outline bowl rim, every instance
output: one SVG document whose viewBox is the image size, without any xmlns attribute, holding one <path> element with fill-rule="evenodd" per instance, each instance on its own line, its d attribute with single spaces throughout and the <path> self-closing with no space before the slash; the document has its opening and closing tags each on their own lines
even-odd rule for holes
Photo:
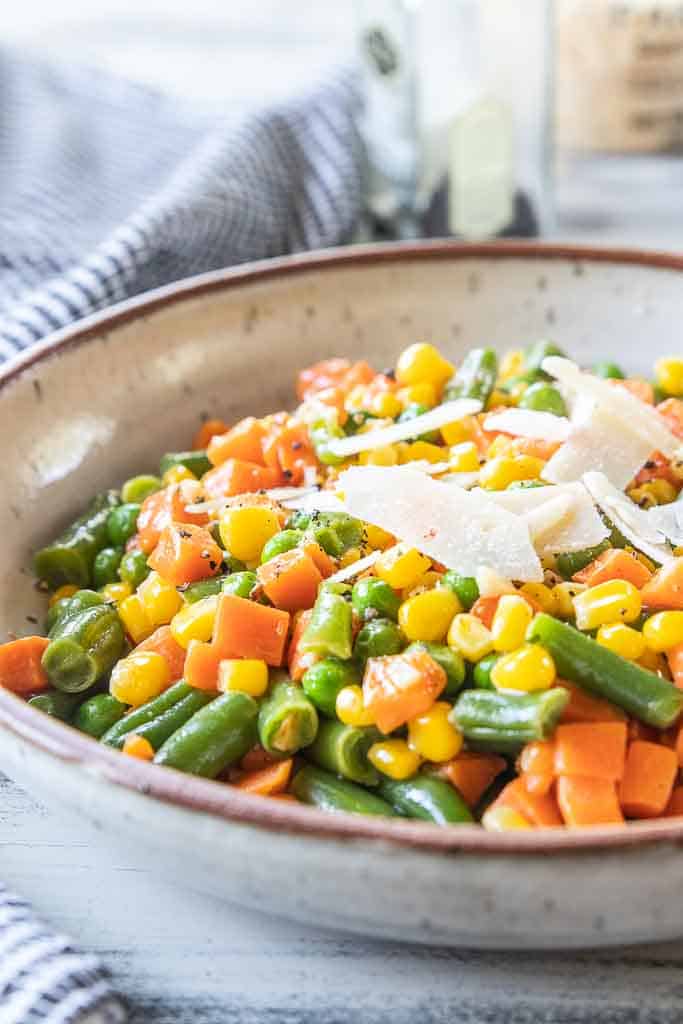
<svg viewBox="0 0 683 1024">
<path fill-rule="evenodd" d="M 117 785 L 194 812 L 203 812 L 231 823 L 258 827 L 265 830 L 343 841 L 378 841 L 428 852 L 548 855 L 572 852 L 595 853 L 608 848 L 632 848 L 655 843 L 683 843 L 683 818 L 633 822 L 623 826 L 598 826 L 579 830 L 541 829 L 495 834 L 471 824 L 446 829 L 424 822 L 327 813 L 308 806 L 248 795 L 233 787 L 127 757 L 61 722 L 44 715 L 17 696 L 0 688 L 0 726 L 25 743 L 65 762 L 74 764 Z M 547 259 L 580 264 L 594 262 L 683 272 L 683 256 L 658 251 L 534 242 L 461 243 L 449 239 L 420 242 L 375 244 L 324 250 L 250 263 L 181 280 L 107 308 L 55 333 L 8 362 L 0 371 L 0 394 L 30 368 L 155 311 L 215 292 L 315 271 L 327 272 L 341 268 L 421 261 L 500 260 Z"/>
</svg>

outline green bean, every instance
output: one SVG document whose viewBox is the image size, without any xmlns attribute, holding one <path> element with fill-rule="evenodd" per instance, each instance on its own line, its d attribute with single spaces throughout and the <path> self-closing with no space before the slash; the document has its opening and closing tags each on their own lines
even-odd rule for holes
<svg viewBox="0 0 683 1024">
<path fill-rule="evenodd" d="M 89 688 L 110 670 L 121 655 L 125 642 L 124 632 L 116 610 L 108 605 L 87 608 L 59 622 L 53 632 L 53 636 L 42 657 L 42 665 L 52 685 L 56 688 L 68 693 L 81 692 Z"/>
<path fill-rule="evenodd" d="M 518 695 L 507 694 L 481 689 L 466 690 L 459 697 L 449 717 L 464 735 L 469 745 L 479 749 L 507 754 L 516 754 L 526 742 L 550 738 L 569 699 L 568 691 L 557 688 L 553 688 L 545 691 Z"/>
<path fill-rule="evenodd" d="M 138 475 L 127 480 L 123 485 L 121 491 L 121 499 L 123 503 L 141 503 L 152 494 L 162 489 L 163 485 L 161 479 L 155 476 L 147 474 L 148 475 Z"/>
<path fill-rule="evenodd" d="M 464 576 L 452 570 L 448 570 L 439 581 L 438 586 L 450 589 L 458 598 L 464 610 L 468 611 L 480 596 L 479 589 L 475 578 Z"/>
<path fill-rule="evenodd" d="M 79 694 L 68 694 L 51 688 L 29 699 L 28 704 L 33 707 L 38 709 L 45 713 L 62 721 L 69 721 L 81 698 Z"/>
<path fill-rule="evenodd" d="M 110 728 L 102 737 L 102 743 L 118 747 L 122 746 L 123 740 L 128 733 L 136 732 L 147 723 L 153 720 L 194 692 L 198 692 L 181 680 L 170 687 L 161 694 L 142 705 L 132 710 L 121 720 Z"/>
<path fill-rule="evenodd" d="M 547 412 L 560 417 L 566 417 L 568 413 L 566 405 L 560 391 L 552 385 L 544 382 L 537 382 L 529 386 L 518 402 L 518 407 L 523 409 Z"/>
<path fill-rule="evenodd" d="M 345 725 L 338 721 L 324 720 L 320 722 L 316 738 L 306 750 L 306 756 L 321 768 L 360 784 L 374 786 L 379 782 L 379 773 L 368 760 L 368 750 L 379 737 L 379 733 L 374 728 L 361 728 Z"/>
<path fill-rule="evenodd" d="M 72 583 L 82 587 L 90 586 L 93 563 L 97 552 L 107 544 L 108 537 L 106 525 L 110 509 L 120 501 L 115 491 L 109 491 L 96 497 L 82 516 L 73 523 L 54 541 L 37 552 L 34 559 L 34 570 L 37 577 L 47 583 L 51 589 L 56 589 L 64 584 Z"/>
<path fill-rule="evenodd" d="M 346 436 L 342 428 L 331 422 L 322 420 L 315 423 L 309 428 L 309 434 L 316 456 L 321 463 L 332 466 L 340 465 L 344 460 L 344 458 L 333 454 L 329 449 L 330 440 L 342 438 Z"/>
<path fill-rule="evenodd" d="M 383 580 L 372 577 L 367 577 L 357 581 L 353 586 L 352 597 L 352 608 L 361 620 L 367 620 L 379 616 L 396 621 L 401 602 L 399 595 Z"/>
<path fill-rule="evenodd" d="M 121 748 L 127 737 L 133 733 L 147 740 L 156 752 L 173 734 L 192 718 L 194 714 L 216 699 L 216 694 L 209 691 L 191 688 L 190 692 L 171 706 L 160 712 L 156 716 L 134 728 L 129 728 L 113 745 Z"/>
<path fill-rule="evenodd" d="M 494 666 L 499 659 L 500 654 L 489 654 L 474 665 L 472 676 L 475 687 L 482 689 L 495 691 L 495 687 L 491 679 L 491 672 Z"/>
<path fill-rule="evenodd" d="M 126 705 L 119 701 L 112 695 L 108 693 L 101 693 L 89 698 L 78 707 L 73 718 L 73 725 L 81 731 L 95 738 L 100 738 L 115 724 L 123 717 L 126 711 Z"/>
<path fill-rule="evenodd" d="M 461 654 L 445 645 L 421 641 L 417 641 L 409 645 L 407 651 L 418 649 L 425 650 L 446 673 L 447 681 L 442 697 L 446 699 L 453 699 L 462 688 L 466 677 L 465 663 Z"/>
<path fill-rule="evenodd" d="M 118 571 L 123 555 L 123 548 L 107 547 L 101 550 L 96 556 L 93 565 L 93 574 L 92 572 L 93 583 L 96 588 L 100 588 L 105 586 L 110 583 L 117 582 L 119 578 Z"/>
<path fill-rule="evenodd" d="M 189 773 L 209 778 L 215 778 L 240 759 L 255 745 L 257 735 L 256 726 L 258 707 L 253 698 L 239 691 L 231 691 L 217 697 L 198 711 L 165 741 L 156 753 L 154 762 Z"/>
<path fill-rule="evenodd" d="M 315 707 L 300 687 L 284 679 L 275 683 L 261 704 L 258 715 L 258 734 L 261 745 L 271 754 L 285 757 L 290 756 L 313 742 L 318 730 L 318 715 Z"/>
<path fill-rule="evenodd" d="M 429 406 L 419 403 L 410 403 L 398 417 L 397 422 L 407 422 L 420 416 L 429 411 Z M 407 439 L 409 441 L 421 441 L 429 443 L 437 443 L 440 439 L 440 434 L 438 430 L 431 430 Z"/>
<path fill-rule="evenodd" d="M 107 520 L 107 531 L 111 545 L 117 547 L 125 546 L 129 539 L 136 534 L 137 522 L 141 506 L 139 503 L 127 502 L 111 510 Z"/>
<path fill-rule="evenodd" d="M 227 574 L 221 575 L 198 581 L 178 588 L 178 589 L 186 603 L 191 604 L 210 596 L 215 596 L 221 592 L 223 584 L 228 578 Z"/>
<path fill-rule="evenodd" d="M 167 471 L 178 466 L 183 466 L 192 472 L 196 478 L 200 478 L 207 472 L 212 469 L 212 465 L 207 456 L 206 450 L 195 450 L 173 453 L 168 453 L 163 456 L 160 463 L 160 475 L 162 478 Z"/>
<path fill-rule="evenodd" d="M 395 812 L 389 803 L 358 785 L 345 779 L 339 779 L 332 774 L 312 765 L 307 765 L 297 772 L 290 787 L 292 793 L 299 801 L 333 813 L 342 812 L 391 817 L 395 816 Z"/>
<path fill-rule="evenodd" d="M 342 553 L 351 548 L 359 546 L 363 542 L 364 536 L 364 530 L 361 521 L 345 512 L 316 512 L 312 512 L 311 521 L 312 526 L 325 526 L 331 528 L 339 538 L 342 546 Z"/>
<path fill-rule="evenodd" d="M 332 657 L 326 657 L 305 671 L 301 681 L 303 690 L 319 711 L 330 717 L 334 717 L 336 713 L 336 700 L 339 693 L 346 686 L 359 683 L 360 679 L 358 671 L 353 662 L 345 661 Z"/>
<path fill-rule="evenodd" d="M 356 636 L 353 651 L 354 659 L 363 667 L 369 658 L 398 654 L 406 645 L 405 637 L 397 624 L 388 619 L 378 618 L 366 622 Z"/>
<path fill-rule="evenodd" d="M 248 571 L 238 571 L 230 574 L 223 579 L 221 588 L 222 592 L 244 598 L 250 598 L 254 590 L 259 584 L 258 578 L 254 572 Z"/>
<path fill-rule="evenodd" d="M 351 605 L 343 595 L 326 586 L 321 586 L 309 623 L 301 639 L 301 649 L 318 653 L 324 656 L 331 655 L 347 661 L 352 655 L 352 612 Z"/>
<path fill-rule="evenodd" d="M 529 642 L 541 644 L 553 657 L 559 675 L 578 684 L 592 694 L 616 704 L 634 717 L 656 728 L 664 729 L 673 724 L 683 709 L 683 692 L 667 680 L 616 654 L 570 626 L 544 613 L 539 613 L 531 623 L 527 635 Z"/>
<path fill-rule="evenodd" d="M 495 351 L 489 348 L 485 349 L 478 348 L 470 350 L 457 371 L 453 380 L 446 390 L 444 398 L 448 400 L 463 398 L 480 400 L 485 407 L 494 389 L 498 372 L 498 360 Z"/>
<path fill-rule="evenodd" d="M 78 591 L 70 597 L 64 599 L 49 609 L 47 619 L 48 635 L 51 639 L 56 636 L 67 619 L 90 607 L 102 606 L 105 602 L 103 596 L 95 591 L 87 589 L 83 589 Z"/>
<path fill-rule="evenodd" d="M 547 340 L 541 340 L 524 349 L 524 361 L 526 369 L 530 371 L 538 371 L 542 369 L 542 363 L 547 357 L 554 356 L 564 357 L 565 355 L 562 349 L 552 342 Z"/>
<path fill-rule="evenodd" d="M 431 822 L 440 825 L 472 823 L 474 819 L 467 805 L 453 785 L 437 777 L 425 774 L 417 775 L 410 779 L 400 781 L 382 777 L 378 787 L 378 793 L 401 815 Z"/>
<path fill-rule="evenodd" d="M 308 543 L 312 542 L 317 544 L 329 555 L 334 558 L 339 558 L 343 554 L 344 548 L 344 544 L 336 531 L 332 526 L 322 523 L 316 525 L 314 521 L 304 533 L 304 543 Z"/>
<path fill-rule="evenodd" d="M 621 369 L 616 363 L 607 361 L 595 363 L 593 370 L 594 375 L 604 379 L 624 379 L 625 375 Z"/>
<path fill-rule="evenodd" d="M 132 549 L 123 555 L 119 568 L 119 575 L 121 580 L 129 584 L 134 591 L 149 575 L 150 569 L 147 560 L 147 555 L 142 551 L 138 549 Z"/>
<path fill-rule="evenodd" d="M 302 531 L 293 529 L 286 529 L 277 533 L 268 540 L 264 546 L 261 555 L 261 563 L 264 564 L 279 555 L 293 549 L 298 546 L 303 539 L 304 535 Z"/>
<path fill-rule="evenodd" d="M 568 580 L 572 579 L 575 574 L 581 571 L 585 568 L 601 554 L 605 551 L 609 549 L 611 545 L 609 541 L 605 540 L 596 546 L 579 551 L 557 554 L 556 561 L 557 570 L 564 579 Z"/>
</svg>

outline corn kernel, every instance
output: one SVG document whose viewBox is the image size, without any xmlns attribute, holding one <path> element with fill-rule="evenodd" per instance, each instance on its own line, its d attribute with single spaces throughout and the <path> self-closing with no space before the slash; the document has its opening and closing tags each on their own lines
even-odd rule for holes
<svg viewBox="0 0 683 1024">
<path fill-rule="evenodd" d="M 636 630 L 620 622 L 600 626 L 597 633 L 596 642 L 629 661 L 636 661 L 644 655 L 646 646 L 645 640 L 642 634 Z"/>
<path fill-rule="evenodd" d="M 403 464 L 407 461 L 410 448 L 410 443 L 403 441 L 398 443 L 394 446 L 397 453 L 399 464 Z"/>
<path fill-rule="evenodd" d="M 642 634 L 647 647 L 651 650 L 658 652 L 665 652 L 678 645 L 683 643 L 683 611 L 672 610 L 659 612 L 647 619 L 643 626 Z"/>
<path fill-rule="evenodd" d="M 526 692 L 545 690 L 552 686 L 556 677 L 555 664 L 550 654 L 541 645 L 525 644 L 514 651 L 502 655 L 491 669 L 490 677 L 496 689 Z"/>
<path fill-rule="evenodd" d="M 224 659 L 219 663 L 218 682 L 218 688 L 219 692 L 239 691 L 247 694 L 255 698 L 260 697 L 265 693 L 268 687 L 268 667 L 265 661 L 257 659 Z"/>
<path fill-rule="evenodd" d="M 553 596 L 556 603 L 556 610 L 554 614 L 558 617 L 567 620 L 574 619 L 575 615 L 574 602 L 575 597 L 585 592 L 588 588 L 586 584 L 575 583 L 570 581 L 566 581 L 555 585 L 552 589 Z"/>
<path fill-rule="evenodd" d="M 398 464 L 399 458 L 396 446 L 388 445 L 384 445 L 366 452 L 360 453 L 358 459 L 360 465 L 394 466 Z"/>
<path fill-rule="evenodd" d="M 482 488 L 492 490 L 504 490 L 513 482 L 538 479 L 546 464 L 544 460 L 529 455 L 518 455 L 510 457 L 500 455 L 487 462 L 482 468 L 480 476 L 480 484 Z"/>
<path fill-rule="evenodd" d="M 450 626 L 447 637 L 447 642 L 450 647 L 458 651 L 468 660 L 476 663 L 493 650 L 493 638 L 490 631 L 479 618 L 469 613 L 460 613 L 454 617 Z"/>
<path fill-rule="evenodd" d="M 401 385 L 410 386 L 424 382 L 430 383 L 439 390 L 455 372 L 455 367 L 443 357 L 435 346 L 427 343 L 416 343 L 404 350 L 399 357 L 396 367 L 396 378 Z"/>
<path fill-rule="evenodd" d="M 365 524 L 364 531 L 366 544 L 373 550 L 383 550 L 393 545 L 395 541 L 394 536 L 380 527 L 370 524 Z"/>
<path fill-rule="evenodd" d="M 133 592 L 132 588 L 129 583 L 122 582 L 118 583 L 110 583 L 103 587 L 100 592 L 106 602 L 114 604 L 118 606 L 127 598 L 131 596 Z"/>
<path fill-rule="evenodd" d="M 518 811 L 511 807 L 498 805 L 490 808 L 483 814 L 481 821 L 482 826 L 487 830 L 497 832 L 525 829 L 529 829 L 533 827 Z"/>
<path fill-rule="evenodd" d="M 360 548 L 356 547 L 346 549 L 339 560 L 339 568 L 345 568 L 360 560 L 361 556 Z"/>
<path fill-rule="evenodd" d="M 401 590 L 415 585 L 422 574 L 430 568 L 431 561 L 414 548 L 408 548 L 399 544 L 384 552 L 375 563 L 375 571 L 378 576 L 395 589 Z"/>
<path fill-rule="evenodd" d="M 403 601 L 423 593 L 436 587 L 442 578 L 443 574 L 433 570 L 427 570 L 416 582 L 412 587 L 405 588 L 401 592 L 401 597 Z"/>
<path fill-rule="evenodd" d="M 47 605 L 51 607 L 61 599 L 70 597 L 77 592 L 79 588 L 74 584 L 64 584 L 57 589 L 51 596 Z"/>
<path fill-rule="evenodd" d="M 150 742 L 143 736 L 133 733 L 125 737 L 122 748 L 123 753 L 137 758 L 141 760 L 151 761 L 154 757 L 155 752 Z"/>
<path fill-rule="evenodd" d="M 180 483 L 185 480 L 196 480 L 197 478 L 193 472 L 187 467 L 181 464 L 178 464 L 167 469 L 162 477 L 162 482 L 164 486 Z"/>
<path fill-rule="evenodd" d="M 499 377 L 500 382 L 504 382 L 510 378 L 521 375 L 525 369 L 525 362 L 523 350 L 519 349 L 517 350 L 510 350 L 505 353 L 500 362 Z"/>
<path fill-rule="evenodd" d="M 262 506 L 229 508 L 225 510 L 220 518 L 219 529 L 222 542 L 229 552 L 236 558 L 246 562 L 251 562 L 259 558 L 266 542 L 281 529 L 277 515 L 270 509 Z"/>
<path fill-rule="evenodd" d="M 369 410 L 377 417 L 394 419 L 403 411 L 403 406 L 399 398 L 392 391 L 383 391 L 374 395 L 371 400 Z"/>
<path fill-rule="evenodd" d="M 408 640 L 440 643 L 445 638 L 453 617 L 463 610 L 456 595 L 447 588 L 428 590 L 407 599 L 399 608 L 398 623 Z"/>
<path fill-rule="evenodd" d="M 480 462 L 478 450 L 475 444 L 469 440 L 452 446 L 449 451 L 449 461 L 451 470 L 455 472 L 475 472 L 479 470 L 480 466 Z"/>
<path fill-rule="evenodd" d="M 542 583 L 525 583 L 520 589 L 521 593 L 529 597 L 532 602 L 542 611 L 552 615 L 557 615 L 558 601 L 553 589 Z"/>
<path fill-rule="evenodd" d="M 405 406 L 417 404 L 430 408 L 437 404 L 438 398 L 437 391 L 434 385 L 428 381 L 423 381 L 413 385 L 399 389 L 396 393 L 397 396 Z"/>
<path fill-rule="evenodd" d="M 368 759 L 377 770 L 395 780 L 407 779 L 416 773 L 421 761 L 420 756 L 416 751 L 410 749 L 406 741 L 401 739 L 389 739 L 372 744 L 368 752 Z"/>
<path fill-rule="evenodd" d="M 675 557 L 683 557 L 683 546 L 678 546 L 674 548 L 673 549 L 673 553 Z"/>
<path fill-rule="evenodd" d="M 427 461 L 433 464 L 440 463 L 446 461 L 448 453 L 445 448 L 425 441 L 415 441 L 409 445 L 405 460 L 406 462 L 419 461 Z"/>
<path fill-rule="evenodd" d="M 492 459 L 499 456 L 513 456 L 515 453 L 513 445 L 513 439 L 504 434 L 498 434 L 489 445 L 486 452 L 486 459 Z"/>
<path fill-rule="evenodd" d="M 588 589 L 574 598 L 574 606 L 577 628 L 584 630 L 592 630 L 602 625 L 618 622 L 631 622 L 638 618 L 642 609 L 642 601 L 640 593 L 634 585 L 627 581 L 618 579 L 604 582 Z"/>
<path fill-rule="evenodd" d="M 157 696 L 166 689 L 171 681 L 169 664 L 162 655 L 151 651 L 133 651 L 131 654 L 117 662 L 112 671 L 110 681 L 110 692 L 118 700 L 126 704 L 137 707 Z"/>
<path fill-rule="evenodd" d="M 671 356 L 659 359 L 655 365 L 655 370 L 657 385 L 670 396 L 683 396 L 683 359 Z"/>
<path fill-rule="evenodd" d="M 358 685 L 350 685 L 343 688 L 337 695 L 335 709 L 337 717 L 343 724 L 357 727 L 374 725 L 374 716 L 371 710 L 367 709 L 364 704 L 362 688 Z"/>
<path fill-rule="evenodd" d="M 174 586 L 164 579 L 156 572 L 152 571 L 144 581 L 139 585 L 137 593 L 149 619 L 155 627 L 168 624 L 183 605 L 183 600 Z"/>
<path fill-rule="evenodd" d="M 367 391 L 365 386 L 361 385 L 357 385 L 347 395 L 344 403 L 345 409 L 349 412 L 357 412 L 366 409 Z"/>
<path fill-rule="evenodd" d="M 445 445 L 452 446 L 472 439 L 472 421 L 469 417 L 464 419 L 455 421 L 452 423 L 444 425 L 440 428 L 441 435 Z"/>
<path fill-rule="evenodd" d="M 211 595 L 194 603 L 185 605 L 173 618 L 170 623 L 171 634 L 180 646 L 187 649 L 191 640 L 196 640 L 200 642 L 208 642 L 212 636 L 218 603 L 218 595 Z"/>
<path fill-rule="evenodd" d="M 517 650 L 524 642 L 527 629 L 533 617 L 533 612 L 528 602 L 521 596 L 514 594 L 503 594 L 500 598 L 492 622 L 491 631 L 495 650 L 502 653 Z"/>
<path fill-rule="evenodd" d="M 452 709 L 450 703 L 438 701 L 426 712 L 410 720 L 408 724 L 408 745 L 424 759 L 436 763 L 446 762 L 457 756 L 464 745 L 462 734 L 449 720 L 448 715 Z"/>
<path fill-rule="evenodd" d="M 493 409 L 500 407 L 514 407 L 517 403 L 517 395 L 508 391 L 494 388 L 490 396 L 486 408 Z"/>
<path fill-rule="evenodd" d="M 627 493 L 631 500 L 643 508 L 650 508 L 655 506 L 669 504 L 675 500 L 679 491 L 667 480 L 661 478 L 649 481 L 641 486 L 630 488 Z"/>
<path fill-rule="evenodd" d="M 136 645 L 151 635 L 155 628 L 147 614 L 139 596 L 135 593 L 123 600 L 118 606 L 118 613 L 126 631 Z"/>
</svg>

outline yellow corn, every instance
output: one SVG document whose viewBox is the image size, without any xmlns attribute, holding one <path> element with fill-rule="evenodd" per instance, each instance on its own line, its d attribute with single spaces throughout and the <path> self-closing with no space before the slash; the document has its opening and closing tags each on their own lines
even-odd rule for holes
<svg viewBox="0 0 683 1024">
<path fill-rule="evenodd" d="M 479 454 L 476 445 L 470 441 L 454 445 L 450 448 L 448 461 L 450 462 L 451 470 L 455 472 L 475 472 L 479 470 L 480 466 Z"/>
<path fill-rule="evenodd" d="M 47 605 L 51 607 L 61 599 L 73 596 L 79 589 L 75 584 L 64 584 L 57 589 L 51 596 Z"/>
<path fill-rule="evenodd" d="M 541 645 L 525 644 L 516 650 L 502 655 L 492 668 L 490 676 L 496 689 L 528 692 L 548 689 L 553 683 L 556 677 L 555 664 L 550 654 Z"/>
<path fill-rule="evenodd" d="M 574 598 L 583 593 L 588 589 L 587 585 L 583 584 L 567 581 L 555 585 L 552 589 L 552 593 L 556 603 L 556 611 L 553 613 L 558 617 L 567 620 L 575 618 Z"/>
<path fill-rule="evenodd" d="M 162 476 L 162 482 L 164 486 L 180 483 L 185 480 L 196 480 L 197 478 L 193 472 L 187 467 L 181 464 L 179 464 L 169 468 Z"/>
<path fill-rule="evenodd" d="M 170 623 L 171 633 L 178 644 L 186 650 L 191 640 L 206 642 L 210 640 L 212 636 L 218 603 L 219 595 L 211 595 L 194 603 L 185 605 L 173 618 Z"/>
<path fill-rule="evenodd" d="M 500 832 L 512 830 L 529 829 L 533 827 L 520 813 L 511 807 L 498 805 L 490 808 L 482 815 L 481 824 L 488 831 Z"/>
<path fill-rule="evenodd" d="M 375 571 L 378 576 L 395 589 L 400 590 L 414 586 L 422 575 L 430 568 L 431 561 L 414 548 L 408 548 L 399 544 L 384 552 L 375 563 Z"/>
<path fill-rule="evenodd" d="M 453 619 L 447 635 L 447 642 L 450 647 L 458 651 L 468 660 L 476 663 L 493 650 L 493 638 L 491 633 L 479 618 L 469 613 L 459 613 Z"/>
<path fill-rule="evenodd" d="M 118 613 L 126 631 L 136 645 L 140 643 L 154 632 L 154 625 L 149 618 L 139 596 L 135 593 L 123 600 L 118 606 Z"/>
<path fill-rule="evenodd" d="M 678 546 L 673 549 L 673 553 L 675 557 L 683 557 L 683 546 Z"/>
<path fill-rule="evenodd" d="M 524 642 L 527 629 L 533 617 L 532 608 L 524 598 L 515 594 L 504 594 L 499 599 L 493 619 L 491 629 L 493 640 L 494 650 L 501 652 L 510 652 L 520 647 Z"/>
<path fill-rule="evenodd" d="M 358 459 L 359 464 L 364 465 L 393 466 L 398 464 L 399 458 L 396 446 L 388 445 L 384 445 L 366 452 L 360 453 Z"/>
<path fill-rule="evenodd" d="M 126 704 L 137 707 L 157 696 L 165 690 L 171 681 L 169 664 L 162 655 L 151 651 L 133 651 L 131 654 L 117 662 L 112 671 L 110 682 L 110 692 L 118 700 Z"/>
<path fill-rule="evenodd" d="M 411 386 L 400 388 L 396 393 L 397 399 L 398 397 L 404 406 L 417 404 L 425 406 L 429 408 L 433 407 L 438 401 L 437 391 L 434 385 L 428 381 L 423 381 Z"/>
<path fill-rule="evenodd" d="M 446 588 L 428 590 L 407 599 L 399 608 L 398 622 L 408 640 L 439 643 L 445 638 L 453 617 L 463 610 L 456 595 Z"/>
<path fill-rule="evenodd" d="M 362 688 L 358 685 L 350 685 L 343 688 L 337 695 L 335 708 L 337 717 L 343 724 L 353 726 L 369 726 L 374 724 L 374 715 L 364 704 Z"/>
<path fill-rule="evenodd" d="M 403 405 L 398 397 L 392 391 L 383 391 L 374 395 L 371 400 L 369 411 L 373 413 L 376 417 L 394 419 L 403 411 Z"/>
<path fill-rule="evenodd" d="M 683 358 L 671 356 L 659 359 L 655 365 L 656 380 L 661 389 L 671 396 L 683 396 Z"/>
<path fill-rule="evenodd" d="M 683 643 L 683 611 L 672 610 L 659 612 L 647 619 L 643 626 L 643 638 L 648 648 L 656 652 L 665 652 L 678 645 Z"/>
<path fill-rule="evenodd" d="M 517 401 L 517 395 L 509 391 L 494 388 L 487 404 L 487 409 L 494 409 L 501 406 L 508 407 L 516 405 Z"/>
<path fill-rule="evenodd" d="M 435 346 L 427 343 L 416 343 L 404 350 L 399 357 L 396 367 L 396 376 L 399 383 L 405 386 L 410 386 L 426 382 L 430 383 L 437 389 L 441 389 L 446 382 L 455 373 L 455 367 L 443 357 Z"/>
<path fill-rule="evenodd" d="M 257 659 L 226 659 L 219 662 L 218 687 L 220 692 L 239 691 L 256 698 L 262 696 L 268 688 L 268 667 L 265 661 Z"/>
<path fill-rule="evenodd" d="M 637 661 L 640 666 L 664 678 L 670 679 L 671 677 L 666 657 L 662 654 L 647 648 L 644 653 Z"/>
<path fill-rule="evenodd" d="M 642 601 L 640 593 L 634 585 L 627 581 L 618 579 L 608 581 L 589 588 L 574 598 L 574 606 L 577 627 L 582 630 L 592 630 L 602 625 L 618 622 L 632 622 L 640 615 L 642 608 Z"/>
<path fill-rule="evenodd" d="M 458 755 L 463 745 L 463 736 L 449 720 L 448 715 L 452 709 L 450 703 L 438 701 L 426 712 L 410 720 L 408 724 L 408 745 L 424 759 L 436 763 L 446 762 Z"/>
<path fill-rule="evenodd" d="M 482 488 L 492 490 L 505 490 L 512 482 L 538 479 L 546 463 L 541 459 L 526 455 L 504 456 L 500 455 L 490 460 L 482 467 L 480 478 L 480 484 Z"/>
<path fill-rule="evenodd" d="M 221 540 L 228 551 L 236 558 L 245 562 L 251 562 L 259 558 L 266 542 L 280 530 L 280 524 L 277 516 L 271 509 L 261 506 L 227 508 L 222 514 L 219 525 Z"/>
<path fill-rule="evenodd" d="M 155 627 L 168 624 L 183 605 L 182 599 L 175 587 L 164 579 L 156 572 L 152 571 L 144 581 L 139 585 L 137 593 L 149 619 Z"/>
<path fill-rule="evenodd" d="M 648 508 L 673 502 L 678 494 L 678 490 L 667 480 L 659 478 L 648 482 L 640 486 L 629 489 L 627 493 L 631 499 L 642 508 Z"/>
<path fill-rule="evenodd" d="M 487 448 L 486 455 L 486 459 L 492 459 L 499 456 L 514 456 L 513 440 L 509 437 L 503 434 L 498 434 Z"/>
<path fill-rule="evenodd" d="M 442 574 L 433 570 L 429 570 L 420 577 L 413 586 L 403 589 L 401 593 L 402 600 L 406 600 L 423 592 L 434 589 L 438 584 L 442 578 Z"/>
<path fill-rule="evenodd" d="M 448 453 L 445 448 L 425 441 L 415 441 L 409 445 L 404 462 L 419 461 L 427 461 L 433 464 L 443 462 L 447 460 Z"/>
<path fill-rule="evenodd" d="M 646 644 L 643 634 L 632 628 L 622 623 L 614 623 L 600 626 L 597 633 L 596 642 L 629 661 L 636 661 L 642 657 L 645 652 Z"/>
<path fill-rule="evenodd" d="M 360 560 L 361 556 L 360 549 L 357 547 L 353 547 L 348 549 L 344 552 L 339 560 L 339 568 L 345 568 Z"/>
<path fill-rule="evenodd" d="M 499 373 L 499 381 L 506 382 L 509 378 L 521 375 L 524 371 L 525 367 L 524 354 L 522 350 L 510 350 L 501 358 Z"/>
<path fill-rule="evenodd" d="M 415 774 L 420 764 L 420 755 L 409 747 L 406 741 L 401 739 L 389 739 L 372 744 L 368 752 L 368 759 L 375 768 L 382 773 L 396 780 L 400 780 L 408 778 Z"/>
<path fill-rule="evenodd" d="M 364 528 L 365 539 L 368 546 L 373 550 L 384 549 L 394 544 L 395 539 L 393 535 L 380 527 L 370 524 L 366 524 Z"/>
<path fill-rule="evenodd" d="M 106 602 L 115 604 L 117 606 L 133 593 L 132 587 L 127 583 L 122 582 L 118 583 L 110 583 L 103 587 L 100 592 Z"/>
<path fill-rule="evenodd" d="M 447 446 L 452 446 L 471 439 L 472 435 L 472 421 L 469 417 L 462 420 L 455 421 L 440 428 L 441 435 L 444 442 Z"/>
<path fill-rule="evenodd" d="M 542 583 L 525 583 L 520 589 L 521 593 L 527 595 L 542 611 L 552 615 L 556 615 L 558 608 L 558 601 L 553 589 Z"/>
</svg>

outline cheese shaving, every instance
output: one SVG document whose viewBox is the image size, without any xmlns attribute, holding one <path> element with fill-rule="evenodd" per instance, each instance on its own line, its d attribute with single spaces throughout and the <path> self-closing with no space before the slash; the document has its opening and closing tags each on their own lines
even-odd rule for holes
<svg viewBox="0 0 683 1024">
<path fill-rule="evenodd" d="M 653 528 L 653 524 L 647 513 L 610 482 L 604 474 L 597 472 L 588 472 L 582 477 L 586 487 L 595 501 L 621 533 L 639 550 L 659 563 L 671 562 L 674 557 L 662 533 Z"/>
<path fill-rule="evenodd" d="M 546 412 L 513 408 L 509 408 L 490 414 L 486 419 L 483 426 L 486 431 L 498 431 L 515 436 L 536 439 L 546 440 L 552 442 L 563 442 L 568 438 L 571 428 L 570 421 L 565 417 L 559 416 Z"/>
<path fill-rule="evenodd" d="M 281 500 L 282 506 L 288 510 L 328 512 L 345 511 L 345 505 L 335 492 L 327 490 L 314 490 L 298 496 Z"/>
<path fill-rule="evenodd" d="M 519 516 L 523 516 L 530 530 L 534 546 L 541 557 L 582 550 L 597 545 L 608 536 L 609 532 L 597 511 L 590 495 L 581 482 L 561 485 L 508 490 L 499 492 L 486 492 L 491 500 Z"/>
<path fill-rule="evenodd" d="M 646 511 L 647 519 L 654 525 L 657 530 L 673 544 L 677 546 L 683 545 L 683 501 L 679 500 L 670 504 L 651 508 Z"/>
<path fill-rule="evenodd" d="M 477 399 L 457 399 L 445 403 L 409 420 L 394 423 L 389 426 L 360 433 L 347 437 L 330 439 L 327 445 L 329 452 L 338 458 L 344 458 L 377 448 L 407 440 L 458 421 L 481 411 L 482 405 Z"/>
</svg>

